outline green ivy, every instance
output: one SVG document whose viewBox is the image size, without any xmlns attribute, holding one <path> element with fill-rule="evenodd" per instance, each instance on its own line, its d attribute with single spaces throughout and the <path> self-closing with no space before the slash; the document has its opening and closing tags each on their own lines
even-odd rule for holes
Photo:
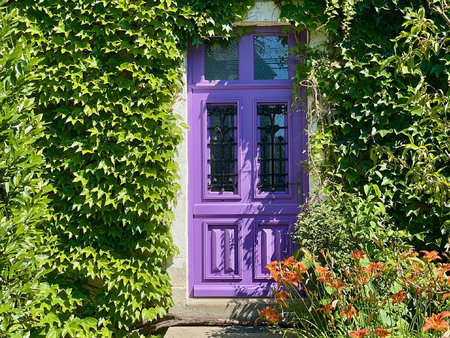
<svg viewBox="0 0 450 338">
<path fill-rule="evenodd" d="M 21 15 L 23 20 L 16 22 L 15 33 L 34 47 L 31 53 L 38 62 L 34 69 L 37 79 L 34 93 L 36 133 L 33 140 L 40 136 L 39 143 L 25 143 L 29 152 L 41 149 L 46 162 L 45 170 L 39 168 L 41 175 L 36 182 L 48 181 L 52 190 L 46 195 L 44 188 L 38 210 L 48 214 L 48 221 L 36 224 L 38 246 L 47 256 L 42 264 L 47 268 L 45 278 L 53 293 L 45 299 L 30 298 L 41 308 L 44 322 L 28 325 L 29 332 L 55 336 L 72 336 L 98 328 L 96 335 L 126 335 L 136 324 L 161 318 L 172 305 L 170 279 L 164 267 L 176 251 L 169 229 L 174 218 L 172 210 L 178 193 L 176 151 L 182 139 L 184 127 L 180 117 L 172 113 L 172 103 L 182 84 L 183 64 L 189 41 L 195 45 L 205 38 L 218 35 L 226 37 L 232 34 L 233 21 L 241 19 L 253 1 L 208 2 L 160 0 L 82 0 L 8 1 L 7 6 Z M 40 167 L 42 158 L 33 156 L 33 165 Z"/>
<path fill-rule="evenodd" d="M 449 99 L 450 68 L 449 1 L 426 0 L 406 1 L 399 0 L 379 1 L 374 0 L 318 1 L 303 8 L 303 3 L 288 0 L 281 1 L 282 15 L 299 27 L 305 26 L 309 29 L 320 27 L 328 36 L 329 45 L 313 48 L 297 47 L 298 56 L 306 61 L 299 65 L 298 78 L 308 85 L 314 102 L 312 119 L 318 122 L 316 131 L 311 133 L 310 171 L 317 174 L 319 185 L 331 196 L 344 192 L 363 197 L 372 196 L 386 207 L 387 213 L 398 228 L 406 230 L 411 240 L 421 247 L 429 245 L 443 249 L 448 242 L 450 211 Z"/>
<path fill-rule="evenodd" d="M 0 7 L 0 300 L 0 337 L 25 337 L 32 331 L 36 334 L 61 332 L 62 335 L 74 334 L 89 335 L 96 332 L 97 324 L 95 318 L 87 318 L 82 321 L 74 314 L 79 305 L 69 289 L 65 290 L 45 282 L 47 275 L 48 251 L 56 240 L 50 236 L 45 237 L 43 229 L 49 226 L 48 194 L 51 187 L 43 177 L 44 158 L 41 151 L 36 149 L 37 141 L 43 135 L 44 125 L 41 115 L 35 114 L 34 107 L 35 81 L 35 65 L 39 61 L 31 56 L 32 46 L 20 33 L 17 27 L 27 21 L 17 10 L 9 11 Z M 54 313 L 60 314 L 58 318 Z"/>
</svg>

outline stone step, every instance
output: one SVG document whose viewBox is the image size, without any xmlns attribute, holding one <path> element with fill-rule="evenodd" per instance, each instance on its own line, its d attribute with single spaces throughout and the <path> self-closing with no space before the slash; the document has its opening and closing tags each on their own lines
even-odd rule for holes
<svg viewBox="0 0 450 338">
<path fill-rule="evenodd" d="M 164 336 L 164 338 L 198 338 L 209 337 L 220 338 L 224 337 L 245 338 L 245 337 L 252 338 L 278 338 L 282 336 L 273 333 L 269 333 L 266 327 L 255 327 L 233 326 L 220 327 L 218 326 L 179 326 L 175 327 L 170 327 Z"/>
</svg>

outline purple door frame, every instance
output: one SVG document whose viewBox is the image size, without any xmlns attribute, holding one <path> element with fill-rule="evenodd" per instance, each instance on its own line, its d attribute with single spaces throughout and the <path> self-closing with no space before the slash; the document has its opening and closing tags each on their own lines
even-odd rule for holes
<svg viewBox="0 0 450 338">
<path fill-rule="evenodd" d="M 289 47 L 293 47 L 296 42 L 293 33 L 282 34 L 282 27 L 257 27 L 254 32 L 241 38 L 239 45 L 239 80 L 221 81 L 208 81 L 204 79 L 205 50 L 203 46 L 191 49 L 188 54 L 188 123 L 190 127 L 188 134 L 189 164 L 189 229 L 188 233 L 189 253 L 189 297 L 264 297 L 270 295 L 270 282 L 265 266 L 271 259 L 281 259 L 293 253 L 289 235 L 299 212 L 299 208 L 308 192 L 308 177 L 299 163 L 306 159 L 306 135 L 304 131 L 307 125 L 305 108 L 290 109 L 286 117 L 287 128 L 288 188 L 280 192 L 263 192 L 258 190 L 258 131 L 256 127 L 259 122 L 256 110 L 257 104 L 286 104 L 291 107 L 293 80 L 253 80 L 253 34 L 272 35 L 287 35 Z M 238 188 L 233 192 L 216 192 L 208 190 L 208 161 L 206 104 L 232 104 L 237 106 L 236 128 L 237 144 L 237 176 Z M 289 79 L 295 76 L 295 58 L 289 56 Z M 306 30 L 300 35 L 300 43 L 306 43 Z M 305 90 L 301 89 L 301 95 L 305 95 Z"/>
</svg>

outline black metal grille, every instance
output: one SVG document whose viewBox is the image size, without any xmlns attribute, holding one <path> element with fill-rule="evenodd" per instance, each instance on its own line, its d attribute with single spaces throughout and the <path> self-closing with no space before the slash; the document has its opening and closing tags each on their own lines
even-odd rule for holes
<svg viewBox="0 0 450 338">
<path fill-rule="evenodd" d="M 258 144 L 260 157 L 258 159 L 260 165 L 260 169 L 258 174 L 259 178 L 259 182 L 258 187 L 263 191 L 269 192 L 278 191 L 285 191 L 288 186 L 287 181 L 287 174 L 286 165 L 288 160 L 286 151 L 287 147 L 287 129 L 286 120 L 287 108 L 287 104 L 260 104 L 257 108 L 257 113 L 259 117 L 259 140 Z"/>
<path fill-rule="evenodd" d="M 216 105 L 208 104 L 207 109 L 208 121 L 209 141 L 208 145 L 210 153 L 209 163 L 210 167 L 209 182 L 208 187 L 210 191 L 219 192 L 233 192 L 237 189 L 236 158 L 236 147 L 235 132 L 236 128 L 235 123 L 235 117 L 237 114 L 237 109 L 236 105 Z"/>
</svg>

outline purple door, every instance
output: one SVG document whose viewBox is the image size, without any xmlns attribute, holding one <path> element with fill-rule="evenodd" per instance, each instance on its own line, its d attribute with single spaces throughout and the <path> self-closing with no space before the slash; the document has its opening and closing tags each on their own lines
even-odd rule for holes
<svg viewBox="0 0 450 338">
<path fill-rule="evenodd" d="M 306 114 L 302 109 L 292 108 L 292 78 L 295 73 L 295 60 L 289 53 L 289 48 L 295 44 L 295 38 L 291 33 L 284 34 L 279 27 L 257 28 L 254 33 L 243 36 L 239 42 L 221 43 L 215 40 L 209 41 L 202 47 L 191 50 L 188 57 L 189 155 L 189 280 L 191 297 L 231 297 L 268 296 L 270 289 L 270 283 L 265 265 L 271 261 L 285 258 L 292 254 L 292 242 L 290 236 L 301 203 L 308 190 L 307 177 L 299 163 L 306 158 L 306 136 L 303 132 L 306 126 Z"/>
</svg>

